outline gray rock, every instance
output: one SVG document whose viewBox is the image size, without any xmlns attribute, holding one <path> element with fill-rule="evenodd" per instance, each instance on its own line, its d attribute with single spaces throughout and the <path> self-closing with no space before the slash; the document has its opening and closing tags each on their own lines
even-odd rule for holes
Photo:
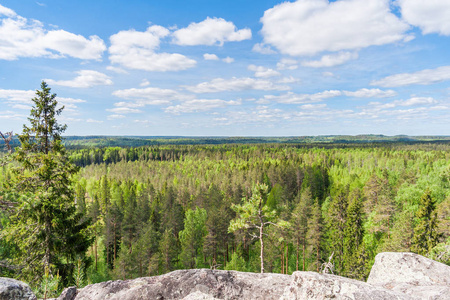
<svg viewBox="0 0 450 300">
<path fill-rule="evenodd" d="M 66 288 L 65 288 L 61 294 L 57 299 L 58 300 L 73 300 L 76 296 L 78 291 L 76 287 L 74 286 Z"/>
<path fill-rule="evenodd" d="M 0 277 L 0 300 L 36 300 L 36 297 L 29 286 L 24 282 L 9 278 Z"/>
<path fill-rule="evenodd" d="M 279 299 L 282 295 L 285 288 L 289 285 L 291 276 L 287 275 L 266 273 L 265 274 L 203 269 L 196 270 L 178 270 L 164 275 L 140 278 L 132 280 L 120 281 L 111 281 L 90 285 L 78 291 L 75 300 L 93 300 L 108 299 L 112 300 L 169 299 L 184 299 L 188 300 L 199 299 L 268 299 Z"/>
<path fill-rule="evenodd" d="M 412 297 L 380 287 L 374 286 L 364 282 L 330 274 L 321 274 L 314 272 L 294 272 L 292 276 L 292 281 L 289 287 L 286 288 L 281 299 L 287 300 L 296 299 L 308 299 L 312 300 L 327 299 L 361 299 L 382 300 L 417 299 Z"/>
<path fill-rule="evenodd" d="M 377 255 L 369 276 L 367 282 L 373 285 L 380 286 L 391 290 L 400 292 L 423 299 L 450 299 L 450 267 L 444 264 L 432 260 L 417 254 L 411 253 L 399 253 L 385 252 Z"/>
</svg>

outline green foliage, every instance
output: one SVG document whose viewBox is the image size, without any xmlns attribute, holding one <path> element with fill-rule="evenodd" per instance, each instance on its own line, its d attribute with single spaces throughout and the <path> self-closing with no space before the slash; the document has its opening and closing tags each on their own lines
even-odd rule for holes
<svg viewBox="0 0 450 300">
<path fill-rule="evenodd" d="M 385 251 L 410 251 L 414 229 L 419 223 L 416 213 L 420 210 L 421 197 L 428 186 L 436 203 L 438 231 L 444 236 L 428 255 L 445 259 L 450 191 L 449 167 L 450 147 L 449 143 L 331 144 L 336 137 L 322 137 L 317 139 L 324 144 L 290 144 L 297 139 L 259 139 L 263 144 L 243 144 L 246 139 L 235 139 L 229 144 L 217 144 L 231 139 L 211 139 L 209 144 L 200 144 L 202 138 L 184 139 L 145 139 L 151 146 L 140 146 L 143 139 L 131 137 L 122 140 L 108 137 L 85 140 L 74 138 L 70 141 L 99 143 L 110 147 L 73 149 L 68 151 L 73 162 L 82 167 L 76 175 L 71 193 L 76 204 L 75 212 L 81 214 L 80 223 L 92 218 L 92 225 L 85 230 L 95 239 L 86 254 L 90 258 L 82 261 L 86 269 L 86 284 L 117 278 L 124 279 L 161 274 L 180 268 L 201 267 L 239 269 L 254 272 L 261 271 L 261 257 L 264 257 L 264 270 L 271 272 L 289 273 L 298 269 L 317 270 L 335 252 L 332 260 L 337 273 L 364 280 L 377 252 Z M 1 267 L 3 263 L 16 268 L 22 249 L 13 242 L 2 239 L 0 245 L 0 269 L 3 273 L 16 271 Z M 29 213 L 35 209 L 37 195 L 33 191 L 16 193 L 15 185 L 0 201 L 15 204 L 30 203 Z M 6 186 L 20 175 L 12 172 L 13 166 L 8 164 L 0 168 L 0 187 Z M 14 222 L 14 211 L 3 210 L 2 232 L 6 234 L 9 223 Z M 384 137 L 343 137 L 347 141 L 360 139 L 380 140 Z M 260 211 L 265 223 L 260 233 Z M 76 275 L 76 261 L 72 261 L 72 273 Z M 26 170 L 23 175 L 30 175 L 34 170 Z M 117 147 L 123 142 L 131 147 Z M 255 182 L 264 183 L 257 189 Z M 22 234 L 25 242 L 29 235 Z M 278 220 L 289 220 L 291 227 L 286 222 Z"/>
<path fill-rule="evenodd" d="M 237 252 L 233 252 L 233 253 L 231 256 L 231 260 L 229 261 L 224 269 L 227 270 L 232 270 L 245 272 L 247 270 L 246 265 L 246 263 L 243 257 Z"/>
<path fill-rule="evenodd" d="M 416 214 L 418 222 L 414 229 L 414 235 L 412 239 L 412 250 L 418 254 L 425 255 L 429 253 L 438 243 L 440 236 L 438 232 L 437 216 L 436 207 L 436 203 L 431 196 L 431 191 L 427 189 L 420 199 L 420 207 Z"/>
<path fill-rule="evenodd" d="M 59 274 L 62 282 L 66 284 L 71 281 L 75 264 L 76 256 L 84 257 L 85 253 L 91 242 L 87 235 L 88 219 L 82 220 L 82 214 L 76 212 L 71 176 L 77 171 L 77 167 L 70 163 L 61 140 L 61 134 L 66 129 L 66 125 L 59 125 L 55 117 L 60 115 L 63 108 L 57 108 L 56 94 L 51 94 L 48 86 L 42 81 L 41 90 L 36 91 L 37 97 L 32 99 L 34 104 L 29 119 L 31 127 L 24 125 L 23 133 L 19 137 L 21 144 L 12 155 L 18 166 L 12 168 L 14 178 L 7 184 L 6 189 L 14 194 L 20 195 L 15 203 L 8 225 L 2 232 L 2 238 L 11 243 L 15 244 L 18 250 L 12 258 L 13 262 L 20 267 L 19 278 L 39 283 L 47 271 L 50 275 Z"/>
<path fill-rule="evenodd" d="M 180 252 L 181 263 L 187 268 L 194 268 L 201 266 L 202 262 L 203 254 L 202 256 L 203 245 L 205 237 L 208 233 L 206 225 L 207 213 L 205 209 L 201 208 L 197 208 L 194 210 L 190 209 L 186 211 L 184 223 L 184 229 L 179 233 L 179 237 L 181 245 L 181 254 Z"/>
<path fill-rule="evenodd" d="M 62 290 L 60 286 L 61 282 L 61 279 L 58 273 L 54 277 L 50 272 L 49 268 L 45 266 L 45 270 L 42 278 L 38 287 L 37 286 L 36 294 L 38 297 L 44 299 L 56 297 L 60 294 L 61 290 Z"/>
</svg>

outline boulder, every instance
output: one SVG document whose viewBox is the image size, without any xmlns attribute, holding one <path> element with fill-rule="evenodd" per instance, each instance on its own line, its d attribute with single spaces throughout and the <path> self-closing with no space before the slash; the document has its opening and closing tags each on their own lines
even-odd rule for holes
<svg viewBox="0 0 450 300">
<path fill-rule="evenodd" d="M 281 299 L 287 300 L 302 299 L 308 299 L 312 300 L 327 299 L 369 299 L 397 300 L 404 299 L 418 299 L 393 291 L 380 287 L 374 286 L 365 282 L 334 275 L 328 274 L 321 274 L 314 272 L 298 272 L 293 272 L 291 285 L 286 288 Z"/>
<path fill-rule="evenodd" d="M 9 278 L 0 277 L 0 300 L 36 300 L 36 297 L 29 286 L 25 283 L 21 281 Z"/>
<path fill-rule="evenodd" d="M 450 299 L 450 266 L 435 261 L 414 253 L 400 253 L 385 252 L 377 255 L 369 276 L 367 282 L 373 285 L 383 287 L 393 291 L 401 292 L 405 294 L 410 295 L 423 299 Z"/>
<path fill-rule="evenodd" d="M 282 295 L 285 288 L 289 285 L 291 276 L 287 275 L 267 273 L 262 274 L 230 271 L 203 269 L 195 270 L 179 270 L 166 274 L 158 276 L 140 278 L 132 280 L 124 280 L 110 281 L 86 286 L 82 289 L 78 290 L 75 300 L 99 300 L 108 299 L 112 300 L 167 299 L 184 299 L 188 300 L 201 299 L 209 300 L 216 299 L 279 299 Z"/>
</svg>

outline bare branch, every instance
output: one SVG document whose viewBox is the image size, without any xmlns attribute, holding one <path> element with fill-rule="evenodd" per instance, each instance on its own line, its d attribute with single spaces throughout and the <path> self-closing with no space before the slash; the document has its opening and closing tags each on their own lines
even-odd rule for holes
<svg viewBox="0 0 450 300">
<path fill-rule="evenodd" d="M 6 132 L 5 135 L 0 131 L 0 134 L 3 139 L 5 143 L 5 148 L 8 152 L 12 153 L 11 140 L 12 142 L 13 135 L 13 131 L 10 132 Z"/>
</svg>

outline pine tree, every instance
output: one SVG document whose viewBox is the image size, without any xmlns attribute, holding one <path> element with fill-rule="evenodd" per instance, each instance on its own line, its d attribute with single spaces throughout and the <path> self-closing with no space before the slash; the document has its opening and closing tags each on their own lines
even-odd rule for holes
<svg viewBox="0 0 450 300">
<path fill-rule="evenodd" d="M 344 231 L 344 251 L 343 256 L 345 268 L 345 275 L 351 278 L 359 278 L 358 269 L 360 265 L 359 256 L 362 248 L 364 231 L 363 227 L 362 212 L 362 203 L 359 188 L 351 192 L 349 204 L 347 210 L 347 218 Z"/>
<path fill-rule="evenodd" d="M 232 208 L 237 212 L 237 217 L 230 222 L 229 232 L 234 232 L 240 229 L 257 229 L 257 234 L 252 234 L 253 238 L 258 238 L 260 242 L 260 253 L 261 273 L 264 273 L 264 229 L 270 225 L 275 225 L 283 227 L 287 227 L 288 223 L 284 221 L 280 221 L 277 223 L 278 216 L 276 211 L 271 209 L 266 205 L 268 186 L 264 184 L 255 184 L 252 189 L 252 195 L 250 199 L 243 198 L 243 204 L 239 205 L 233 205 Z"/>
<path fill-rule="evenodd" d="M 412 251 L 422 255 L 425 255 L 431 251 L 433 247 L 437 245 L 440 237 L 438 230 L 437 217 L 436 204 L 435 200 L 431 196 L 431 192 L 428 188 L 420 200 L 420 207 L 416 214 L 418 219 L 418 223 L 414 229 L 414 233 L 412 241 Z"/>
<path fill-rule="evenodd" d="M 16 261 L 21 267 L 20 277 L 27 280 L 40 279 L 47 269 L 52 275 L 60 274 L 63 283 L 67 283 L 71 278 L 75 266 L 76 258 L 83 257 L 91 242 L 86 233 L 86 229 L 89 224 L 88 220 L 82 221 L 82 215 L 76 212 L 75 201 L 71 177 L 78 170 L 69 160 L 62 142 L 61 134 L 65 131 L 66 125 L 59 125 L 55 117 L 60 115 L 64 107 L 57 108 L 56 94 L 51 94 L 51 89 L 42 81 L 41 90 L 36 90 L 36 97 L 32 99 L 33 105 L 29 119 L 31 126 L 24 125 L 23 132 L 19 137 L 21 145 L 13 155 L 19 166 L 14 170 L 15 180 L 10 188 L 23 195 L 23 200 L 18 203 L 14 214 L 11 218 L 10 226 L 6 231 L 6 238 L 15 242 L 18 246 Z"/>
</svg>

